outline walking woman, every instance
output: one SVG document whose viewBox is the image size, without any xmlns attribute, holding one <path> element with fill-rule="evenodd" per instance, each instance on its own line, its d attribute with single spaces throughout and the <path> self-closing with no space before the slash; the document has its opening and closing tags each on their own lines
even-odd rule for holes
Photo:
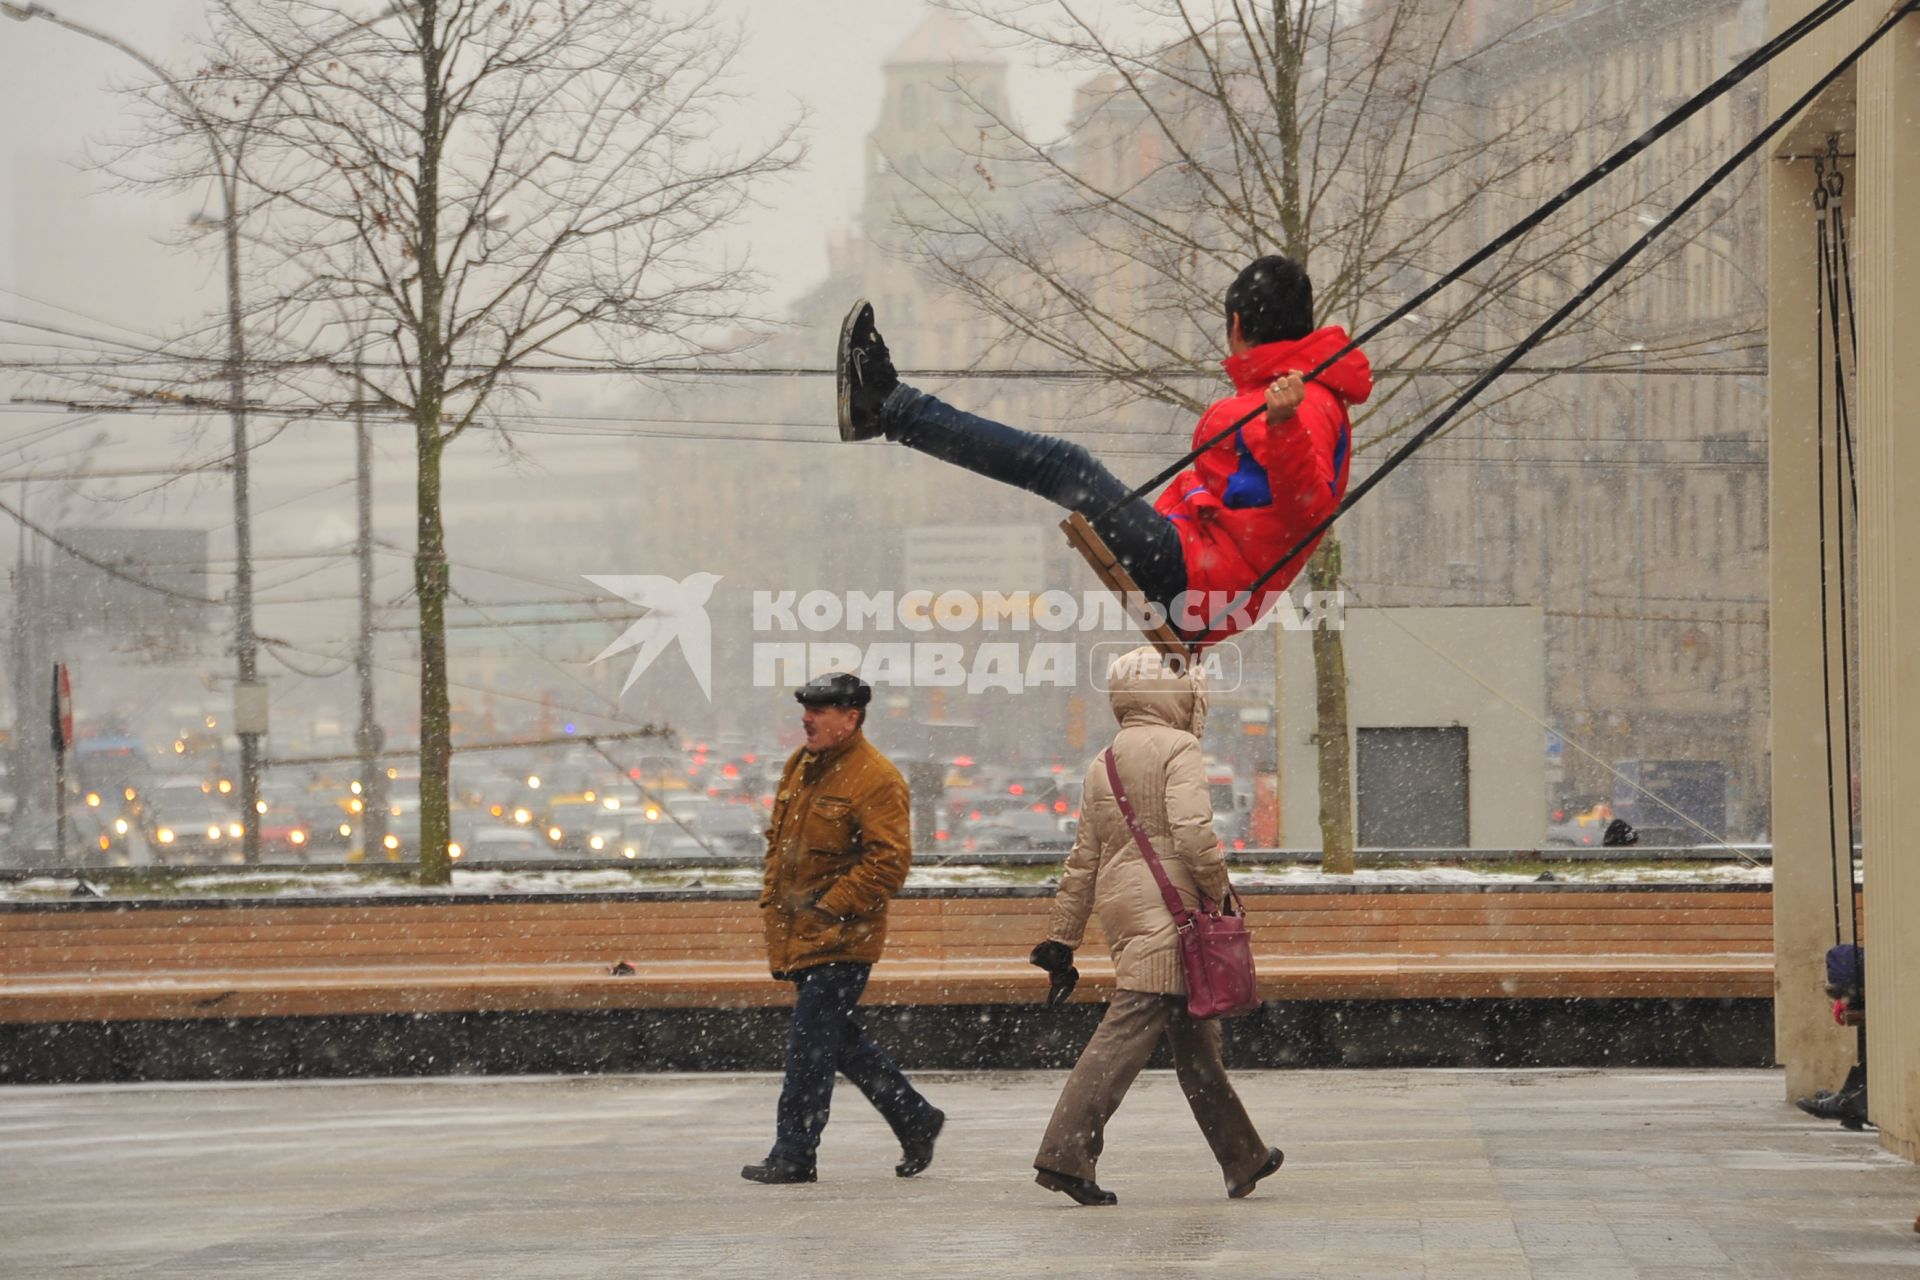
<svg viewBox="0 0 1920 1280">
<path fill-rule="evenodd" d="M 1264 1144 L 1225 1073 L 1218 1022 L 1189 1017 L 1174 920 L 1115 797 L 1103 754 L 1090 764 L 1084 785 L 1080 828 L 1054 900 L 1047 939 L 1034 949 L 1033 962 L 1054 975 L 1056 990 L 1071 983 L 1073 950 L 1080 945 L 1089 916 L 1096 912 L 1112 953 L 1117 986 L 1106 1015 L 1075 1066 L 1062 1092 L 1034 1162 L 1040 1186 L 1064 1193 L 1082 1205 L 1112 1205 L 1118 1198 L 1094 1181 L 1106 1125 L 1163 1036 L 1168 1040 L 1182 1091 L 1222 1170 L 1229 1197 L 1242 1198 L 1282 1165 L 1282 1151 Z M 1200 740 L 1208 701 L 1198 667 L 1175 673 L 1150 645 L 1118 657 L 1108 672 L 1110 700 L 1120 727 L 1111 748 L 1121 785 L 1184 906 L 1222 902 L 1228 885 L 1224 859 L 1215 833 Z"/>
</svg>

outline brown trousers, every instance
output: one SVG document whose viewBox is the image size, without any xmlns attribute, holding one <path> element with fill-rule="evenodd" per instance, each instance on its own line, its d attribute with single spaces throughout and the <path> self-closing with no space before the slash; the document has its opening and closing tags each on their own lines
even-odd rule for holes
<svg viewBox="0 0 1920 1280">
<path fill-rule="evenodd" d="M 1221 1055 L 1221 1033 L 1217 1021 L 1194 1019 L 1187 1014 L 1185 997 L 1123 990 L 1115 991 L 1104 1018 L 1074 1067 L 1059 1099 L 1034 1162 L 1035 1168 L 1093 1181 L 1104 1142 L 1104 1128 L 1164 1034 L 1170 1043 L 1176 1074 L 1194 1116 L 1231 1188 L 1252 1176 L 1264 1162 L 1268 1151 L 1227 1077 Z"/>
</svg>

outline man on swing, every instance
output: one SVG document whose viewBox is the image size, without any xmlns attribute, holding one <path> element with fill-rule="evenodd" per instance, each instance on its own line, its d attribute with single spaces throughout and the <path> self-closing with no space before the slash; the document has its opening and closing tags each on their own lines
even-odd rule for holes
<svg viewBox="0 0 1920 1280">
<path fill-rule="evenodd" d="M 1303 266 L 1284 256 L 1267 256 L 1250 263 L 1236 278 L 1223 299 L 1229 355 L 1224 364 L 1235 394 L 1213 404 L 1195 427 L 1194 449 L 1263 404 L 1266 412 L 1205 452 L 1149 505 L 1080 444 L 977 418 L 900 382 L 867 301 L 857 301 L 844 322 L 837 353 L 838 424 L 843 441 L 883 437 L 996 480 L 1028 490 L 1086 517 L 1113 555 L 1188 641 L 1209 645 L 1245 627 L 1266 611 L 1312 554 L 1311 545 L 1269 581 L 1251 607 L 1228 608 L 1339 504 L 1347 485 L 1351 449 L 1348 406 L 1366 401 L 1372 390 L 1370 365 L 1358 349 L 1342 356 L 1307 384 L 1301 376 L 1348 343 L 1341 327 L 1314 328 L 1312 286 Z"/>
</svg>

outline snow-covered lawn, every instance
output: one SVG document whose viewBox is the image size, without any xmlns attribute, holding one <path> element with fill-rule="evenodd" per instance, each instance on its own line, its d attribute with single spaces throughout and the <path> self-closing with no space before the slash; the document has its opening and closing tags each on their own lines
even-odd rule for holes
<svg viewBox="0 0 1920 1280">
<path fill-rule="evenodd" d="M 761 873 L 757 864 L 732 868 L 681 870 L 633 868 L 516 870 L 500 868 L 457 869 L 450 887 L 427 889 L 399 876 L 349 870 L 231 870 L 168 877 L 91 879 L 87 882 L 104 898 L 397 896 L 436 893 L 452 896 L 539 893 L 589 893 L 632 890 L 757 889 Z M 1303 887 L 1319 885 L 1472 885 L 1537 883 L 1539 870 L 1503 871 L 1450 866 L 1360 869 L 1350 876 L 1330 876 L 1313 867 L 1278 864 L 1234 868 L 1234 882 L 1241 887 Z M 1555 881 L 1573 884 L 1769 884 L 1771 868 L 1738 864 L 1607 864 L 1555 864 L 1550 873 Z M 919 865 L 909 875 L 910 888 L 1051 886 L 1057 868 L 971 865 Z M 0 901 L 41 901 L 69 897 L 76 882 L 65 876 L 0 881 Z"/>
</svg>

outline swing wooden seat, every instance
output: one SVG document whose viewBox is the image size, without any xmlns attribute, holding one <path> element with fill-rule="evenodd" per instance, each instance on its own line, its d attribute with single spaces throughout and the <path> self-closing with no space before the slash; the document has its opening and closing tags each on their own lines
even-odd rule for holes
<svg viewBox="0 0 1920 1280">
<path fill-rule="evenodd" d="M 1145 608 L 1145 596 L 1125 566 L 1121 564 L 1083 514 L 1074 512 L 1059 524 L 1070 545 L 1086 562 L 1098 580 L 1121 600 L 1123 607 L 1154 648 L 1167 657 L 1184 663 L 1192 657 L 1188 644 L 1168 621 L 1162 620 L 1155 624 Z"/>
</svg>

